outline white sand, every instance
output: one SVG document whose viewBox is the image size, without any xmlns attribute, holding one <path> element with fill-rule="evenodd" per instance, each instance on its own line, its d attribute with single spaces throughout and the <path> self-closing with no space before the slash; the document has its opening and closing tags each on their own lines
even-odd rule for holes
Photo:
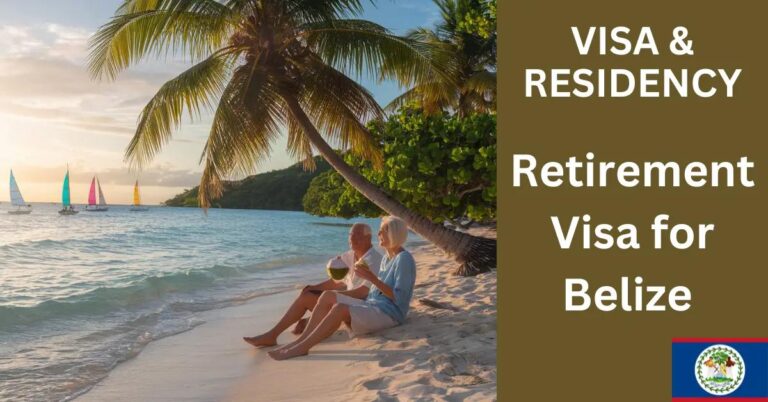
<svg viewBox="0 0 768 402">
<path fill-rule="evenodd" d="M 491 273 L 472 278 L 458 278 L 449 274 L 455 265 L 430 244 L 411 248 L 418 265 L 417 286 L 408 320 L 405 325 L 369 336 L 350 339 L 345 331 L 341 331 L 311 351 L 310 355 L 280 362 L 272 361 L 265 353 L 270 349 L 256 349 L 242 342 L 241 336 L 259 334 L 268 329 L 283 312 L 296 293 L 292 292 L 258 298 L 247 304 L 206 313 L 203 317 L 206 323 L 188 332 L 153 342 L 136 358 L 119 366 L 104 380 L 77 401 L 109 401 L 164 400 L 208 401 L 213 400 L 246 401 L 267 400 L 271 401 L 408 400 L 484 401 L 496 399 L 496 273 Z M 457 311 L 431 308 L 418 302 L 421 297 L 453 306 Z M 284 343 L 294 337 L 286 332 L 279 341 Z M 482 234 L 496 236 L 492 231 Z"/>
</svg>

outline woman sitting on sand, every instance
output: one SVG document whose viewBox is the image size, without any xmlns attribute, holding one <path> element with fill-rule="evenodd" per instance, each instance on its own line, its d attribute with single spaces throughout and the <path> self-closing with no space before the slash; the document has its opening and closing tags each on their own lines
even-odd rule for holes
<svg viewBox="0 0 768 402">
<path fill-rule="evenodd" d="M 293 342 L 268 353 L 273 359 L 282 360 L 307 354 L 312 347 L 331 335 L 345 322 L 355 334 L 359 335 L 373 332 L 403 324 L 408 312 L 415 282 L 416 271 L 415 262 L 411 254 L 402 247 L 407 238 L 408 230 L 404 221 L 395 217 L 384 217 L 378 235 L 380 246 L 386 250 L 386 255 L 382 260 L 378 276 L 374 275 L 364 264 L 356 264 L 354 268 L 356 275 L 371 282 L 372 286 L 366 300 L 355 299 L 332 291 L 325 291 L 320 297 L 305 330 L 300 337 Z"/>
</svg>

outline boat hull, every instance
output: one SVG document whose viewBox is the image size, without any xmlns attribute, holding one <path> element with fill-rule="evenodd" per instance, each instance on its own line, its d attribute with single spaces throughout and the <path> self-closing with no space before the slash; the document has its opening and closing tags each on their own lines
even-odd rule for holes
<svg viewBox="0 0 768 402">
<path fill-rule="evenodd" d="M 149 211 L 149 208 L 145 207 L 131 207 L 130 210 L 132 212 L 145 212 Z"/>
<path fill-rule="evenodd" d="M 13 215 L 27 215 L 31 214 L 32 210 L 15 210 L 13 211 L 8 211 L 8 214 Z"/>
<path fill-rule="evenodd" d="M 86 208 L 85 211 L 88 212 L 105 212 L 109 210 L 109 208 L 107 207 L 95 207 L 91 208 Z"/>
<path fill-rule="evenodd" d="M 64 216 L 68 216 L 75 215 L 79 213 L 79 211 L 69 210 L 62 210 L 58 212 L 60 216 L 61 215 Z"/>
</svg>

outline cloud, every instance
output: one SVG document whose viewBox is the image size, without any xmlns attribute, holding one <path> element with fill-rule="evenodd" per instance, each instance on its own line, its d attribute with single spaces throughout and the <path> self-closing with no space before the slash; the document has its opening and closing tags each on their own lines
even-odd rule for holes
<svg viewBox="0 0 768 402">
<path fill-rule="evenodd" d="M 113 169 L 109 169 L 98 175 L 99 179 L 104 183 L 108 183 L 118 185 L 132 185 L 138 177 L 141 181 L 142 185 L 160 187 L 194 187 L 200 183 L 201 172 L 198 172 L 176 169 L 169 165 L 158 165 L 143 171 L 139 174 L 126 168 Z"/>
<path fill-rule="evenodd" d="M 136 120 L 142 108 L 167 78 L 155 73 L 132 73 L 109 85 L 92 82 L 84 68 L 66 60 L 25 56 L 11 59 L 0 59 L 0 113 L 36 120 L 62 127 L 80 130 L 84 134 L 128 136 L 134 133 Z"/>
<path fill-rule="evenodd" d="M 73 61 L 79 61 L 87 52 L 88 43 L 91 33 L 82 28 L 71 27 L 67 27 L 55 24 L 47 24 L 47 32 L 54 36 L 52 45 L 47 50 L 48 56 L 52 58 L 61 58 Z"/>
<path fill-rule="evenodd" d="M 44 24 L 28 26 L 0 26 L 0 57 L 34 57 L 57 58 L 75 61 L 82 61 L 87 53 L 88 41 L 92 33 L 83 28 L 62 26 L 57 24 Z"/>
<path fill-rule="evenodd" d="M 29 27 L 9 26 L 2 26 L 0 29 L 0 55 L 12 56 L 16 56 L 33 53 L 42 49 L 46 46 L 41 39 L 34 38 Z"/>
<path fill-rule="evenodd" d="M 71 183 L 89 183 L 96 174 L 103 185 L 133 185 L 136 180 L 140 180 L 143 186 L 166 187 L 174 188 L 193 187 L 199 184 L 201 172 L 173 168 L 170 164 L 160 164 L 152 166 L 140 172 L 136 172 L 126 167 L 101 169 L 94 171 L 92 167 L 88 167 L 82 162 L 77 162 L 69 165 Z M 47 167 L 23 165 L 14 167 L 14 172 L 27 183 L 59 183 L 63 178 L 66 166 Z"/>
<path fill-rule="evenodd" d="M 58 107 L 62 108 L 83 107 L 96 111 L 118 110 L 136 112 L 152 97 L 160 86 L 169 78 L 170 74 L 135 72 L 126 74 L 116 81 L 109 83 L 101 83 L 92 81 L 84 67 L 67 60 L 43 57 L 24 56 L 11 58 L 0 58 L 0 101 L 32 107 Z"/>
<path fill-rule="evenodd" d="M 125 72 L 114 82 L 95 82 L 90 78 L 85 65 L 89 32 L 81 28 L 48 24 L 43 26 L 27 27 L 7 26 L 0 28 L 0 107 L 0 113 L 47 123 L 63 129 L 77 130 L 83 134 L 118 136 L 128 136 L 133 134 L 140 111 L 162 85 L 182 67 L 178 64 L 153 66 L 151 71 L 134 70 Z"/>
</svg>

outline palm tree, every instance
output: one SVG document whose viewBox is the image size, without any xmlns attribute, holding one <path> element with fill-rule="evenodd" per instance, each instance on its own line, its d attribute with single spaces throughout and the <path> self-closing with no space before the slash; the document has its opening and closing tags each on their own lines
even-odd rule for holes
<svg viewBox="0 0 768 402">
<path fill-rule="evenodd" d="M 357 0 L 125 0 L 111 20 L 99 28 L 90 42 L 89 69 L 95 79 L 115 79 L 120 72 L 148 56 L 183 55 L 198 63 L 163 85 L 141 112 L 135 134 L 126 151 L 126 162 L 141 169 L 170 140 L 173 132 L 179 126 L 185 110 L 194 118 L 207 108 L 213 111 L 213 123 L 201 157 L 204 167 L 199 190 L 199 202 L 204 209 L 210 206 L 210 201 L 221 196 L 223 178 L 234 173 L 247 174 L 270 155 L 272 142 L 286 129 L 289 153 L 310 168 L 314 166 L 313 151 L 319 152 L 351 185 L 384 210 L 405 220 L 414 231 L 449 253 L 462 263 L 457 273 L 474 274 L 496 267 L 496 241 L 449 230 L 414 213 L 390 197 L 351 168 L 327 141 L 380 165 L 382 160 L 379 148 L 366 129 L 363 122 L 382 117 L 383 112 L 370 93 L 344 73 L 374 74 L 383 79 L 395 79 L 405 86 L 427 81 L 432 75 L 448 75 L 434 63 L 439 50 L 412 39 L 398 37 L 373 22 L 350 18 L 362 13 L 362 2 Z"/>
<path fill-rule="evenodd" d="M 496 112 L 496 36 L 494 27 L 486 37 L 462 29 L 462 23 L 481 7 L 481 0 L 433 0 L 440 10 L 442 19 L 433 30 L 422 28 L 415 29 L 407 34 L 407 38 L 442 48 L 444 51 L 436 56 L 445 58 L 441 63 L 445 65 L 453 65 L 452 74 L 436 75 L 430 80 L 419 83 L 390 103 L 387 108 L 393 110 L 403 105 L 414 101 L 421 105 L 426 112 L 433 113 L 445 110 L 453 110 L 463 116 L 475 112 L 481 113 Z"/>
</svg>

